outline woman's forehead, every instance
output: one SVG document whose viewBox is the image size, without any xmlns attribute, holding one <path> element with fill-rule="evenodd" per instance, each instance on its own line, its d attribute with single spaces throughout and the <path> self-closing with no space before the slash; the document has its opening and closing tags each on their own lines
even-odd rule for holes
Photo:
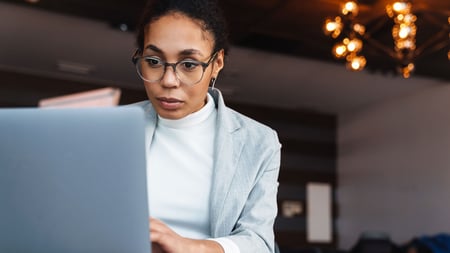
<svg viewBox="0 0 450 253">
<path fill-rule="evenodd" d="M 147 26 L 145 35 L 144 50 L 149 49 L 153 50 L 156 48 L 162 53 L 173 53 L 175 52 L 184 53 L 188 52 L 205 54 L 209 55 L 213 48 L 214 44 L 214 37 L 211 32 L 205 29 L 201 21 L 196 20 L 179 13 L 170 13 L 154 20 Z"/>
</svg>

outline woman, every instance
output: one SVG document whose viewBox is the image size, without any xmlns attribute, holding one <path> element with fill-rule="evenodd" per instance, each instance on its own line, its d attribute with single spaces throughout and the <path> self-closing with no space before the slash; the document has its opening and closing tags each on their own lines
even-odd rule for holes
<svg viewBox="0 0 450 253">
<path fill-rule="evenodd" d="M 221 93 L 214 87 L 215 81 L 224 66 L 224 58 L 228 48 L 225 23 L 217 2 L 209 0 L 155 0 L 146 5 L 137 37 L 138 50 L 133 58 L 139 75 L 143 80 L 149 101 L 140 102 L 136 105 L 143 107 L 147 115 L 148 173 L 150 220 L 150 237 L 154 251 L 171 253 L 208 252 L 242 253 L 255 252 L 261 253 L 274 251 L 273 223 L 277 212 L 276 199 L 280 158 L 280 145 L 275 131 L 240 114 L 225 106 Z"/>
</svg>

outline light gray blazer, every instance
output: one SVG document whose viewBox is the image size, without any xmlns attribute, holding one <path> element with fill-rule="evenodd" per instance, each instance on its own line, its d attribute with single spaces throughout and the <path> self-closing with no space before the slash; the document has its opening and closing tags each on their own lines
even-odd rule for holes
<svg viewBox="0 0 450 253">
<path fill-rule="evenodd" d="M 211 193 L 211 238 L 227 237 L 236 243 L 240 249 L 241 253 L 274 253 L 274 233 L 273 226 L 277 211 L 277 205 L 278 177 L 280 165 L 280 150 L 281 146 L 275 131 L 225 106 L 221 93 L 216 89 L 210 89 L 209 93 L 213 96 L 218 111 L 215 141 L 213 179 Z M 147 120 L 147 143 L 151 143 L 157 120 L 156 112 L 149 101 L 145 101 L 135 104 L 145 109 Z"/>
</svg>

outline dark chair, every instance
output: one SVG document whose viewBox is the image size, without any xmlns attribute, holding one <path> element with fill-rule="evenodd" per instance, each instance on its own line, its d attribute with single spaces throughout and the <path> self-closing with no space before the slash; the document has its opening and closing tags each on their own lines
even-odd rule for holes
<svg viewBox="0 0 450 253">
<path fill-rule="evenodd" d="M 368 233 L 366 232 L 361 235 L 357 242 L 350 251 L 350 253 L 398 253 L 398 247 L 392 242 L 387 234 L 381 233 Z"/>
</svg>

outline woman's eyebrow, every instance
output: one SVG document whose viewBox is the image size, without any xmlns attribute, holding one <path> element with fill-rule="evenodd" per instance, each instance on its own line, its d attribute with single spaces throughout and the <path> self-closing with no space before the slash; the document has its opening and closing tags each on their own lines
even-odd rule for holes
<svg viewBox="0 0 450 253">
<path fill-rule="evenodd" d="M 202 57 L 203 57 L 203 55 L 200 50 L 194 49 L 184 49 L 186 50 L 182 50 L 179 54 L 179 55 L 184 56 L 198 55 Z"/>
<path fill-rule="evenodd" d="M 181 56 L 188 56 L 197 55 L 201 57 L 203 57 L 204 56 L 200 50 L 194 49 L 184 49 L 178 54 Z M 164 53 L 163 50 L 154 45 L 151 44 L 145 47 L 146 50 L 151 50 L 157 53 L 161 53 L 162 54 Z"/>
<path fill-rule="evenodd" d="M 149 45 L 145 48 L 146 50 L 149 49 L 158 53 L 163 53 L 163 51 L 161 49 L 154 45 L 151 44 Z"/>
</svg>

